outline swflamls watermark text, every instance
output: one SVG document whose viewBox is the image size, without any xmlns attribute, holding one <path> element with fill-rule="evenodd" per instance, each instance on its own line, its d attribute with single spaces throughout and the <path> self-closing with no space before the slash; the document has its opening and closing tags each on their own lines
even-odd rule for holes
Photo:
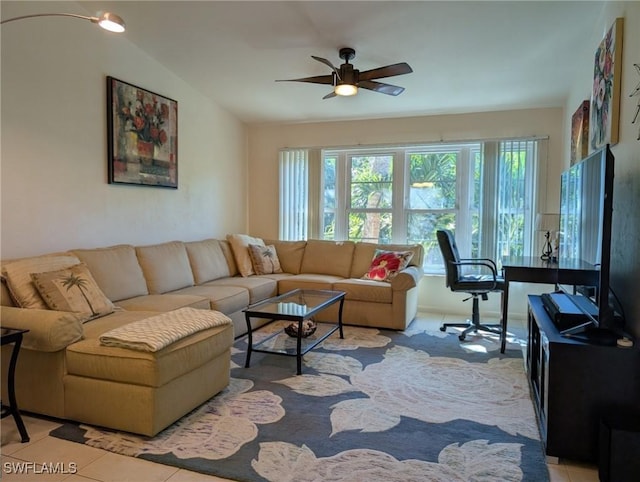
<svg viewBox="0 0 640 482">
<path fill-rule="evenodd" d="M 76 462 L 45 462 L 41 463 L 31 462 L 3 462 L 3 472 L 7 474 L 76 474 L 78 469 Z"/>
</svg>

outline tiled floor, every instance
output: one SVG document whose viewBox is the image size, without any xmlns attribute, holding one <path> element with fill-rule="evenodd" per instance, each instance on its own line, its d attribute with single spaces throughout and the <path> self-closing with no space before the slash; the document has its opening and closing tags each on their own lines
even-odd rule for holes
<svg viewBox="0 0 640 482">
<path fill-rule="evenodd" d="M 31 417 L 24 417 L 31 440 L 24 444 L 20 443 L 20 438 L 11 416 L 2 420 L 1 447 L 1 465 L 0 478 L 5 481 L 50 481 L 81 482 L 100 481 L 105 482 L 126 481 L 145 482 L 149 481 L 186 482 L 222 481 L 227 480 L 158 464 L 130 457 L 118 455 L 98 449 L 47 436 L 49 432 L 58 426 L 57 422 Z M 598 475 L 596 467 L 561 460 L 559 464 L 548 465 L 551 482 L 598 482 Z M 427 314 L 421 314 L 410 328 L 437 327 L 444 321 L 465 321 L 463 316 Z M 522 340 L 526 335 L 526 330 L 521 322 L 510 322 L 509 332 L 513 334 L 515 340 Z"/>
</svg>

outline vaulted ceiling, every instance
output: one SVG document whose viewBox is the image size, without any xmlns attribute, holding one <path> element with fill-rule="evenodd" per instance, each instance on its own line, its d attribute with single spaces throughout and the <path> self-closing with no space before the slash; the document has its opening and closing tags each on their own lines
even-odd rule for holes
<svg viewBox="0 0 640 482">
<path fill-rule="evenodd" d="M 537 107 L 562 106 L 575 76 L 576 62 L 592 54 L 596 46 L 584 44 L 598 21 L 604 2 L 586 1 L 470 1 L 257 1 L 106 1 L 78 2 L 92 14 L 96 8 L 113 11 L 126 19 L 128 39 L 198 90 L 247 123 L 314 121 L 441 114 Z M 356 58 L 351 62 L 361 71 L 399 62 L 407 62 L 413 69 L 413 73 L 384 80 L 406 88 L 401 95 L 394 97 L 361 89 L 357 96 L 321 99 L 332 90 L 330 86 L 301 83 L 278 82 L 274 80 L 330 74 L 329 67 L 312 59 L 311 55 L 322 57 L 339 66 L 338 48 L 346 46 L 356 49 Z"/>
</svg>

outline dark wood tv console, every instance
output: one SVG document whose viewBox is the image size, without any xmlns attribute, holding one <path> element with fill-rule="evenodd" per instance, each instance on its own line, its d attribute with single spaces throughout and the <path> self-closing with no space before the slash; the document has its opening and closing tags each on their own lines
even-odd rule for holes
<svg viewBox="0 0 640 482">
<path fill-rule="evenodd" d="M 598 437 L 601 418 L 629 408 L 640 406 L 640 351 L 637 341 L 632 348 L 624 348 L 592 344 L 561 336 L 546 312 L 539 296 L 530 295 L 528 301 L 528 342 L 526 358 L 526 367 L 545 451 L 548 456 L 596 463 L 598 458 Z"/>
</svg>

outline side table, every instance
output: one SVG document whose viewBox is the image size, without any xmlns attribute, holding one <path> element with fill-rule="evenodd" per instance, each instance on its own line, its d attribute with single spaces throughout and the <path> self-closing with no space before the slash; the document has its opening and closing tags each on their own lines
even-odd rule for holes
<svg viewBox="0 0 640 482">
<path fill-rule="evenodd" d="M 15 369 L 18 356 L 24 333 L 30 331 L 3 327 L 0 329 L 1 337 L 1 346 L 8 344 L 13 344 L 9 367 L 8 368 L 8 384 L 9 406 L 1 404 L 1 419 L 11 414 L 14 419 L 23 443 L 30 441 L 29 436 L 20 414 L 15 395 Z"/>
</svg>

